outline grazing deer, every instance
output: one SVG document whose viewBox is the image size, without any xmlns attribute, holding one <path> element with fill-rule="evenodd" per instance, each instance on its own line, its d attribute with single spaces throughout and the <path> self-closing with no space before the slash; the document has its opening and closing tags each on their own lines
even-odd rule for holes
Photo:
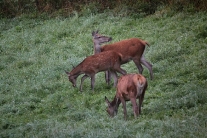
<svg viewBox="0 0 207 138">
<path fill-rule="evenodd" d="M 108 105 L 107 110 L 108 114 L 112 117 L 113 117 L 117 114 L 118 110 L 119 104 L 122 103 L 124 112 L 124 118 L 127 119 L 126 101 L 131 101 L 133 106 L 134 116 L 136 119 L 140 113 L 141 115 L 141 108 L 144 97 L 145 91 L 147 88 L 147 81 L 145 77 L 140 74 L 128 74 L 124 76 L 122 76 L 120 77 L 117 84 L 116 94 L 112 102 L 109 102 L 109 101 L 105 95 L 105 100 Z M 137 99 L 139 99 L 139 106 L 137 105 L 136 100 Z"/>
<path fill-rule="evenodd" d="M 80 91 L 82 91 L 82 89 L 83 81 L 88 77 L 92 78 L 91 79 L 91 87 L 94 92 L 95 74 L 102 71 L 110 70 L 114 78 L 114 87 L 116 86 L 117 82 L 117 76 L 116 72 L 118 72 L 124 75 L 126 74 L 126 71 L 124 70 L 120 67 L 121 63 L 122 55 L 114 51 L 105 51 L 107 52 L 102 52 L 99 54 L 93 55 L 86 58 L 70 72 L 65 71 L 68 76 L 69 81 L 73 84 L 74 87 L 76 87 L 76 80 L 79 75 L 84 74 L 85 74 L 81 79 Z"/>
<path fill-rule="evenodd" d="M 137 38 L 133 38 L 124 40 L 110 44 L 105 45 L 101 47 L 101 44 L 111 41 L 112 39 L 111 37 L 103 36 L 100 34 L 98 34 L 98 31 L 94 31 L 92 32 L 94 47 L 94 54 L 100 53 L 101 52 L 108 51 L 112 50 L 122 54 L 123 58 L 121 62 L 121 64 L 123 64 L 129 62 L 131 59 L 135 63 L 138 69 L 140 74 L 142 74 L 143 70 L 142 64 L 146 67 L 147 67 L 150 73 L 150 76 L 152 80 L 153 78 L 152 65 L 145 59 L 143 54 L 145 49 L 145 45 L 150 45 L 145 41 Z M 109 75 L 106 75 L 106 82 L 110 81 L 110 72 Z"/>
</svg>

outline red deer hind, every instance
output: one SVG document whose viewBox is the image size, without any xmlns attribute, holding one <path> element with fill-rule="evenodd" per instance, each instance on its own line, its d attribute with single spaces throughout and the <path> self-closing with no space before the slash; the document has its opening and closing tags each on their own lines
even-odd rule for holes
<svg viewBox="0 0 207 138">
<path fill-rule="evenodd" d="M 88 77 L 92 78 L 91 79 L 91 86 L 92 90 L 94 90 L 95 76 L 96 73 L 103 71 L 110 70 L 110 73 L 111 71 L 114 78 L 114 86 L 116 86 L 117 82 L 117 76 L 116 72 L 118 72 L 124 75 L 126 74 L 126 71 L 121 68 L 120 69 L 122 55 L 114 51 L 107 51 L 99 54 L 93 55 L 86 58 L 70 72 L 65 71 L 68 76 L 69 81 L 73 84 L 74 87 L 76 87 L 76 80 L 79 75 L 84 74 L 86 74 L 81 78 L 80 91 L 82 91 L 82 89 L 83 81 Z"/>
<path fill-rule="evenodd" d="M 150 74 L 150 78 L 153 79 L 152 65 L 145 59 L 143 54 L 145 49 L 145 45 L 150 45 L 145 41 L 137 38 L 133 38 L 124 40 L 110 44 L 109 44 L 102 46 L 100 45 L 103 44 L 103 43 L 111 41 L 113 39 L 110 37 L 104 36 L 100 34 L 98 34 L 98 31 L 94 31 L 92 32 L 94 47 L 94 54 L 96 54 L 98 53 L 112 50 L 122 54 L 123 57 L 121 63 L 122 64 L 129 62 L 131 59 L 135 63 L 138 69 L 140 74 L 142 74 L 143 70 L 142 64 L 149 70 Z M 108 84 L 110 80 L 110 76 L 106 75 L 106 81 Z"/>
<path fill-rule="evenodd" d="M 105 98 L 106 102 L 108 105 L 107 110 L 108 114 L 112 117 L 116 115 L 118 111 L 119 104 L 122 103 L 123 105 L 124 114 L 124 118 L 127 119 L 126 101 L 131 101 L 133 106 L 134 115 L 135 119 L 140 113 L 141 115 L 141 108 L 145 93 L 145 91 L 147 88 L 147 81 L 145 77 L 140 74 L 128 74 L 124 76 L 122 76 L 120 77 L 117 84 L 116 94 L 112 102 L 109 102 L 109 101 L 106 96 Z M 137 99 L 139 99 L 139 105 L 137 105 L 136 100 Z"/>
</svg>

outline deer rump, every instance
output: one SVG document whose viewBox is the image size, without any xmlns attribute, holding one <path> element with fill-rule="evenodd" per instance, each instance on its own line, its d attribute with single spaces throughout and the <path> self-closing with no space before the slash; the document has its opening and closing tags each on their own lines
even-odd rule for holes
<svg viewBox="0 0 207 138">
<path fill-rule="evenodd" d="M 137 74 L 128 74 L 124 76 L 121 76 L 118 81 L 117 87 L 117 91 L 116 96 L 118 98 L 122 98 L 126 101 L 129 101 L 131 97 L 132 98 L 136 98 L 136 99 L 140 97 L 142 94 L 143 96 L 143 92 L 145 88 L 144 86 L 146 85 L 146 80 L 141 76 L 143 75 Z"/>
</svg>

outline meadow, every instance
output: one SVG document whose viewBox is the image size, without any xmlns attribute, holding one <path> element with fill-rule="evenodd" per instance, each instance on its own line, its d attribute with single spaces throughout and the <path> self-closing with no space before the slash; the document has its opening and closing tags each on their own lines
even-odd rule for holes
<svg viewBox="0 0 207 138">
<path fill-rule="evenodd" d="M 207 12 L 179 12 L 175 13 L 167 10 L 161 10 L 150 16 L 125 16 L 121 13 L 115 16 L 109 12 L 97 14 L 88 14 L 80 16 L 78 13 L 67 17 L 55 17 L 51 18 L 46 15 L 36 17 L 24 15 L 10 19 L 0 19 L 0 26 L 0 125 L 0 137 L 4 138 L 19 137 L 36 137 L 61 138 L 68 137 L 79 138 L 96 137 L 103 138 L 107 137 L 114 138 L 134 137 L 141 138 L 169 137 L 184 138 L 202 138 L 207 137 L 207 23 Z M 134 119 L 131 102 L 127 102 L 128 120 L 124 120 L 122 105 L 120 105 L 118 114 L 115 118 L 110 118 L 105 110 L 107 106 L 104 97 L 107 96 L 111 101 L 115 94 L 115 88 L 106 84 L 104 78 L 104 73 L 100 72 L 96 76 L 95 89 L 93 93 L 90 88 L 90 79 L 85 80 L 82 93 L 78 88 L 74 88 L 68 80 L 65 70 L 69 71 L 86 57 L 93 54 L 93 45 L 91 32 L 98 29 L 101 34 L 114 38 L 111 43 L 133 37 L 137 37 L 149 42 L 150 47 L 146 47 L 145 54 L 145 58 L 153 65 L 154 79 L 150 81 L 150 76 L 148 71 L 145 67 L 143 74 L 148 80 L 148 86 L 142 108 L 142 114 L 136 119 Z M 121 66 L 129 73 L 134 73 L 139 72 L 133 62 L 130 62 Z M 79 87 L 81 77 L 80 76 L 77 81 Z"/>
</svg>

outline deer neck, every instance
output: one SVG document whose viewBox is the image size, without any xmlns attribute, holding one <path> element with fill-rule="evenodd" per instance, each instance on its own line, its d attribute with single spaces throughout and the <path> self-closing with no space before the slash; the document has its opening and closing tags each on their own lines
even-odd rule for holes
<svg viewBox="0 0 207 138">
<path fill-rule="evenodd" d="M 101 45 L 99 43 L 95 43 L 94 41 L 94 54 L 97 54 L 101 52 Z"/>
<path fill-rule="evenodd" d="M 118 108 L 121 102 L 121 100 L 115 96 L 112 102 L 111 101 L 112 106 L 116 106 Z"/>
<path fill-rule="evenodd" d="M 70 73 L 70 75 L 75 77 L 79 76 L 82 72 L 82 68 L 80 63 L 79 65 L 74 68 Z"/>
</svg>

